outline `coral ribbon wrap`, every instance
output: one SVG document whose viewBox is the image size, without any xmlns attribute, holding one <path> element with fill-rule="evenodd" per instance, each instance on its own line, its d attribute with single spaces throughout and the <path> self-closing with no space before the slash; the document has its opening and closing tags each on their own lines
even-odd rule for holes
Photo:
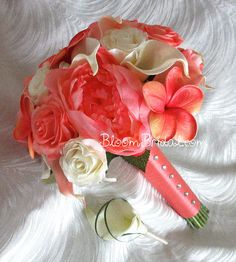
<svg viewBox="0 0 236 262">
<path fill-rule="evenodd" d="M 150 154 L 144 175 L 151 184 L 165 199 L 169 204 L 178 214 L 184 218 L 190 218 L 195 216 L 199 211 L 201 207 L 201 203 L 196 196 L 191 190 L 190 188 L 165 156 L 155 144 L 151 149 Z"/>
</svg>

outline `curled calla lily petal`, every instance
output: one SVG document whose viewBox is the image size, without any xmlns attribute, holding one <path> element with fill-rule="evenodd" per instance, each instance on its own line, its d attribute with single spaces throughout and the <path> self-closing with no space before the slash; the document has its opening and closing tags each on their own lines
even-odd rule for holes
<svg viewBox="0 0 236 262">
<path fill-rule="evenodd" d="M 160 41 L 154 40 L 148 40 L 140 45 L 132 52 L 122 61 L 122 65 L 126 66 L 135 72 L 140 73 L 144 75 L 157 75 L 165 71 L 177 62 L 181 62 L 183 66 L 184 72 L 186 76 L 189 76 L 188 65 L 187 59 L 185 57 L 179 50 L 171 46 Z"/>
<path fill-rule="evenodd" d="M 42 67 L 38 69 L 33 77 L 30 82 L 28 88 L 28 92 L 32 102 L 36 105 L 40 103 L 41 98 L 48 95 L 48 90 L 44 83 L 46 76 L 49 71 L 49 64 L 47 63 L 45 63 Z"/>
<path fill-rule="evenodd" d="M 86 215 L 89 222 L 91 226 L 99 237 L 105 240 L 117 240 L 123 242 L 127 242 L 133 240 L 141 235 L 145 235 L 153 238 L 167 245 L 167 241 L 156 236 L 149 232 L 147 228 L 143 223 L 140 218 L 135 212 L 133 208 L 125 199 L 117 198 L 109 201 L 103 205 L 97 214 L 92 210 L 88 206 L 85 210 Z"/>
<path fill-rule="evenodd" d="M 83 39 L 79 44 L 74 47 L 72 54 L 72 61 L 71 65 L 77 64 L 81 62 L 82 61 L 87 60 L 93 72 L 93 75 L 97 75 L 96 74 L 98 70 L 98 65 L 96 57 L 97 52 L 100 46 L 100 44 L 98 40 L 93 38 L 88 38 L 90 37 Z"/>
</svg>

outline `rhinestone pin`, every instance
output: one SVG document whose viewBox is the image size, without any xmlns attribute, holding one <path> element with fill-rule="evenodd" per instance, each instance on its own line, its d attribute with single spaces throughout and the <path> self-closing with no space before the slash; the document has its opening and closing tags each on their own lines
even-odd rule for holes
<svg viewBox="0 0 236 262">
<path fill-rule="evenodd" d="M 167 169 L 167 166 L 166 165 L 162 165 L 162 169 L 165 170 Z"/>
<path fill-rule="evenodd" d="M 159 157 L 156 155 L 154 155 L 153 159 L 156 160 L 158 160 Z"/>
</svg>

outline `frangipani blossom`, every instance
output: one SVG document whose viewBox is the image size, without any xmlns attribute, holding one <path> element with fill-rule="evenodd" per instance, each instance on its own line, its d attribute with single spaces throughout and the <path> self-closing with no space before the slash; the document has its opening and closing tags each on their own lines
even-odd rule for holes
<svg viewBox="0 0 236 262">
<path fill-rule="evenodd" d="M 143 94 L 146 102 L 151 111 L 149 115 L 149 123 L 153 137 L 159 140 L 163 141 L 163 140 L 167 141 L 173 138 L 179 141 L 190 141 L 195 137 L 197 130 L 197 124 L 195 119 L 192 114 L 197 113 L 200 109 L 203 99 L 203 93 L 199 87 L 194 85 L 175 85 L 178 81 L 178 75 L 175 71 L 180 69 L 174 67 L 167 75 L 165 86 L 161 83 L 157 81 L 150 81 L 143 85 Z"/>
</svg>

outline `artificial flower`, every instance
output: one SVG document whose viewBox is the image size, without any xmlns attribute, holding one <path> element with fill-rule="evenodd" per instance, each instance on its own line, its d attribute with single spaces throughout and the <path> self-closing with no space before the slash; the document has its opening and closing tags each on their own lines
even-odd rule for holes
<svg viewBox="0 0 236 262">
<path fill-rule="evenodd" d="M 146 26 L 145 24 L 141 24 L 135 21 L 122 20 L 118 20 L 111 17 L 103 17 L 98 23 L 93 25 L 96 29 L 91 30 L 90 34 L 98 38 L 106 49 L 115 56 L 118 62 L 135 72 L 136 76 L 142 80 L 146 79 L 148 75 L 156 75 L 165 71 L 178 61 L 183 64 L 185 74 L 188 78 L 188 66 L 186 58 L 179 50 L 174 47 L 181 43 L 181 38 L 170 29 L 164 28 L 157 28 L 157 26 Z M 101 34 L 94 33 L 99 30 Z M 173 40 L 178 38 L 177 42 Z M 168 32 L 166 36 L 164 32 Z M 169 45 L 169 41 L 173 43 Z M 158 32 L 160 32 L 160 38 L 159 36 Z"/>
<path fill-rule="evenodd" d="M 27 143 L 29 153 L 32 159 L 34 158 L 35 153 L 33 149 L 33 141 L 31 123 L 31 116 L 34 109 L 34 105 L 32 102 L 28 92 L 28 86 L 32 78 L 33 77 L 30 77 L 24 80 L 24 91 L 20 99 L 20 109 L 17 116 L 17 121 L 16 126 L 13 132 L 13 137 L 18 141 L 23 143 Z"/>
<path fill-rule="evenodd" d="M 71 122 L 82 138 L 92 138 L 98 141 L 102 141 L 102 134 L 107 133 L 111 139 L 127 140 L 126 145 L 120 144 L 115 146 L 111 145 L 107 145 L 106 150 L 116 154 L 127 155 L 134 155 L 144 153 L 146 145 L 141 142 L 143 133 L 149 133 L 149 129 L 147 120 L 147 116 L 149 111 L 144 102 L 141 91 L 142 85 L 140 81 L 127 69 L 116 64 L 114 58 L 104 48 L 99 48 L 97 55 L 99 69 L 97 74 L 93 77 L 91 69 L 87 63 L 74 68 L 52 70 L 47 76 L 46 80 L 46 84 L 49 89 L 54 95 L 59 97 L 63 102 L 69 116 Z"/>
<path fill-rule="evenodd" d="M 208 218 L 208 210 L 194 195 L 168 161 L 156 148 L 153 142 L 157 140 L 168 140 L 172 138 L 181 141 L 192 140 L 196 134 L 197 124 L 193 115 L 199 111 L 204 96 L 199 86 L 205 85 L 202 56 L 193 50 L 178 48 L 183 39 L 170 28 L 158 25 L 149 25 L 136 21 L 122 20 L 121 18 L 103 17 L 97 22 L 92 23 L 88 28 L 75 35 L 66 47 L 40 64 L 34 76 L 27 79 L 21 100 L 14 136 L 18 141 L 27 143 L 32 159 L 36 151 L 46 163 L 42 179 L 46 183 L 55 179 L 62 194 L 85 198 L 81 195 L 82 188 L 107 180 L 114 181 L 105 177 L 109 162 L 117 155 L 144 171 L 147 179 L 166 199 L 171 206 L 194 228 L 203 228 Z M 143 234 L 152 236 L 128 203 L 123 200 L 112 200 L 105 204 L 97 215 L 87 210 L 88 217 L 95 219 L 93 223 L 96 233 L 104 239 L 116 239 Z M 173 203 L 171 196 L 180 199 L 179 204 Z M 156 171 L 163 180 L 157 179 Z M 166 180 L 166 170 L 170 179 Z"/>
<path fill-rule="evenodd" d="M 121 64 L 127 67 L 136 73 L 137 77 L 138 77 L 142 80 L 147 78 L 147 76 L 152 75 L 156 75 L 160 74 L 164 72 L 170 68 L 177 62 L 181 62 L 184 72 L 185 76 L 187 77 L 189 76 L 188 67 L 188 63 L 184 55 L 177 49 L 171 46 L 160 41 L 152 40 L 148 40 L 135 49 L 135 50 L 125 57 Z"/>
<path fill-rule="evenodd" d="M 141 235 L 145 235 L 150 237 L 165 244 L 168 244 L 167 241 L 154 235 L 148 231 L 147 227 L 143 223 L 139 215 L 137 215 L 133 208 L 125 199 L 117 198 L 118 199 L 113 199 L 105 203 L 98 213 L 96 214 L 90 207 L 86 207 L 85 212 L 88 220 L 91 226 L 96 233 L 99 237 L 105 240 L 117 240 L 123 242 L 133 240 Z"/>
<path fill-rule="evenodd" d="M 87 38 L 84 39 L 80 41 L 80 43 L 76 45 L 75 46 L 71 54 L 72 61 L 71 64 L 73 66 L 79 65 L 77 64 L 82 63 L 85 59 L 89 64 L 93 73 L 95 76 L 98 70 L 98 65 L 96 57 L 97 52 L 100 46 L 100 44 L 98 40 L 96 39 L 87 37 Z"/>
<path fill-rule="evenodd" d="M 39 66 L 39 67 L 43 67 L 46 62 L 48 64 L 50 69 L 57 68 L 59 68 L 59 66 L 61 62 L 65 62 L 69 64 L 70 65 L 72 61 L 72 53 L 75 47 L 76 48 L 80 43 L 80 42 L 88 37 L 90 30 L 89 28 L 88 28 L 84 30 L 75 35 L 71 40 L 68 46 L 67 46 L 62 49 L 56 54 L 53 55 L 42 62 Z"/>
<path fill-rule="evenodd" d="M 28 93 L 32 102 L 37 105 L 38 104 L 39 104 L 42 99 L 48 95 L 48 90 L 46 86 L 45 87 L 44 82 L 46 75 L 49 71 L 49 67 L 48 63 L 45 63 L 43 66 L 36 71 L 35 75 L 34 75 L 29 83 L 28 88 Z"/>
<path fill-rule="evenodd" d="M 58 186 L 60 192 L 65 195 L 72 196 L 77 196 L 74 192 L 73 189 L 73 184 L 67 180 L 66 176 L 64 174 L 63 170 L 62 170 L 58 159 L 54 159 L 56 160 L 50 160 L 48 161 L 51 169 L 52 170 L 56 180 L 56 182 Z M 77 195 L 79 196 L 81 195 Z"/>
<path fill-rule="evenodd" d="M 64 146 L 62 150 L 62 155 L 60 158 L 60 165 L 63 171 L 69 182 L 71 182 L 74 186 L 74 193 L 77 186 L 79 191 L 81 187 L 85 186 L 89 186 L 105 181 L 110 181 L 105 175 L 108 168 L 107 163 L 106 154 L 105 150 L 100 143 L 93 139 L 86 139 L 76 138 L 68 141 Z"/>
<path fill-rule="evenodd" d="M 118 17 L 116 18 L 109 16 L 104 16 L 106 17 L 102 17 L 99 21 L 94 23 L 90 25 L 90 35 L 93 37 L 100 39 L 110 31 L 117 29 L 130 28 L 135 28 L 140 30 L 144 32 L 148 39 L 158 40 L 175 47 L 180 45 L 183 41 L 182 37 L 172 29 L 169 27 L 158 25 L 148 25 L 144 23 L 140 23 L 136 20 L 128 20 L 122 19 Z"/>
<path fill-rule="evenodd" d="M 15 129 L 13 134 L 15 139 L 21 142 L 25 142 L 27 141 L 29 136 L 31 133 L 31 115 L 34 108 L 34 106 L 29 96 L 25 93 L 23 93 L 20 99 L 20 109 L 18 113 L 17 121 Z"/>
<path fill-rule="evenodd" d="M 48 159 L 57 159 L 60 155 L 60 151 L 64 144 L 70 139 L 77 136 L 77 133 L 70 121 L 64 108 L 60 100 L 56 97 L 50 95 L 44 102 L 33 111 L 31 119 L 31 124 L 33 136 L 33 147 L 35 151 L 39 154 L 45 155 Z"/>
<path fill-rule="evenodd" d="M 147 34 L 140 30 L 136 28 L 128 27 L 124 27 L 120 29 L 116 29 L 107 30 L 104 35 L 101 39 L 101 43 L 108 51 L 114 55 L 119 62 L 122 62 L 126 56 L 139 46 L 144 42 L 145 42 L 147 38 Z"/>
<path fill-rule="evenodd" d="M 172 66 L 176 68 L 178 67 L 178 70 L 174 69 L 175 77 L 175 83 L 174 85 L 177 89 L 181 86 L 189 84 L 192 85 L 197 85 L 197 86 L 201 85 L 205 86 L 205 78 L 203 74 L 203 69 L 204 65 L 202 56 L 193 50 L 189 49 L 179 49 L 179 50 L 184 56 L 187 61 L 188 67 L 188 71 L 189 75 L 187 77 L 185 73 L 184 74 L 183 68 L 181 64 L 177 62 Z M 154 80 L 161 82 L 162 84 L 166 84 L 165 83 L 167 76 L 172 69 L 172 67 L 162 73 L 155 76 Z"/>
<path fill-rule="evenodd" d="M 144 84 L 143 89 L 144 98 L 151 111 L 149 117 L 149 121 L 152 134 L 155 139 L 168 141 L 173 138 L 179 141 L 190 141 L 195 137 L 197 130 L 197 124 L 195 119 L 192 114 L 197 113 L 200 109 L 203 99 L 203 93 L 199 87 L 192 85 L 175 86 L 175 83 L 178 82 L 178 70 L 181 70 L 177 67 L 173 67 L 167 76 L 165 86 L 161 83 L 157 81 L 151 81 Z"/>
<path fill-rule="evenodd" d="M 193 50 L 189 49 L 180 49 L 180 50 L 184 56 L 185 56 L 188 62 L 189 70 L 189 78 L 187 78 L 184 76 L 183 75 L 184 82 L 185 84 L 204 85 L 205 85 L 205 76 L 204 78 L 203 73 L 204 63 L 203 58 L 200 54 Z"/>
<path fill-rule="evenodd" d="M 183 41 L 182 37 L 171 28 L 166 26 L 158 25 L 150 25 L 142 23 L 137 23 L 137 27 L 147 33 L 149 39 L 151 39 L 161 41 L 169 45 L 176 47 L 180 45 Z"/>
</svg>

